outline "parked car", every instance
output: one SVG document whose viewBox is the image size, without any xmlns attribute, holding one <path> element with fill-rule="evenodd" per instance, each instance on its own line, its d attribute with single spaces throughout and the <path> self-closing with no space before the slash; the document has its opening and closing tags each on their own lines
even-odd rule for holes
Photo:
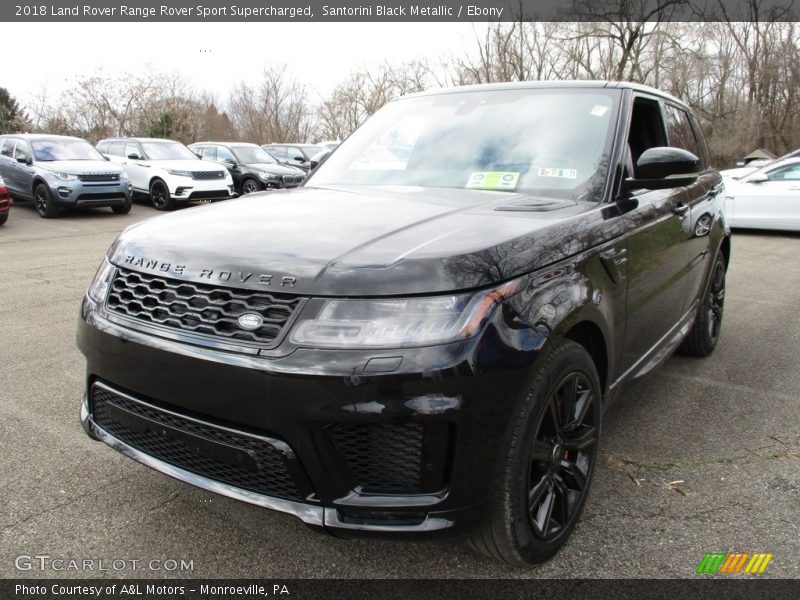
<svg viewBox="0 0 800 600">
<path fill-rule="evenodd" d="M 800 158 L 790 158 L 773 162 L 738 179 L 726 180 L 726 189 L 724 203 L 725 217 L 732 227 L 783 230 L 800 231 Z"/>
<path fill-rule="evenodd" d="M 99 142 L 96 148 L 113 162 L 124 167 L 129 177 L 135 193 L 147 196 L 157 210 L 173 210 L 178 202 L 186 202 L 200 200 L 223 200 L 234 196 L 233 180 L 227 170 L 218 165 L 201 161 L 194 153 L 181 143 L 170 140 L 151 138 L 110 138 Z"/>
<path fill-rule="evenodd" d="M 316 145 L 321 147 L 325 147 L 332 151 L 341 144 L 341 141 L 329 140 L 325 140 L 317 143 Z"/>
<path fill-rule="evenodd" d="M 2 177 L 0 177 L 0 225 L 4 225 L 7 220 L 9 215 L 11 203 L 10 197 L 4 181 Z"/>
<path fill-rule="evenodd" d="M 123 169 L 107 161 L 87 142 L 79 138 L 41 134 L 14 134 L 0 136 L 0 175 L 5 180 L 9 195 L 15 198 L 33 201 L 38 214 L 44 218 L 58 217 L 60 211 L 80 207 L 109 207 L 117 214 L 129 213 L 131 206 L 131 185 Z"/>
<path fill-rule="evenodd" d="M 543 561 L 564 545 L 584 506 L 597 461 L 603 411 L 617 398 L 624 383 L 650 372 L 679 347 L 690 356 L 711 355 L 721 331 L 731 234 L 721 210 L 721 178 L 713 168 L 698 120 L 686 104 L 655 89 L 621 82 L 547 82 L 474 86 L 419 94 L 390 102 L 344 142 L 300 188 L 277 194 L 267 203 L 257 196 L 139 223 L 117 237 L 82 301 L 77 340 L 87 362 L 86 394 L 80 415 L 88 435 L 163 473 L 214 492 L 287 513 L 341 536 L 424 537 L 469 534 L 476 549 L 515 565 Z M 376 148 L 400 142 L 408 148 L 406 164 L 374 169 L 362 159 Z"/>
<path fill-rule="evenodd" d="M 235 190 L 243 195 L 266 189 L 277 189 L 297 187 L 305 178 L 306 172 L 301 169 L 285 165 L 281 165 L 270 155 L 257 145 L 245 143 L 201 142 L 188 146 L 194 153 L 206 160 L 216 161 L 223 164 L 228 170 L 232 178 Z"/>
<path fill-rule="evenodd" d="M 309 144 L 266 144 L 261 146 L 266 151 L 280 163 L 299 168 L 306 172 L 313 170 L 324 157 L 332 151 L 329 148 L 317 145 Z"/>
</svg>

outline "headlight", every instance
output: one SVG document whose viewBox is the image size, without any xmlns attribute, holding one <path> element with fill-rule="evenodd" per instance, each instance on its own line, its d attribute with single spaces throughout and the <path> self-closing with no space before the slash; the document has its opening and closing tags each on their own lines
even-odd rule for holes
<svg viewBox="0 0 800 600">
<path fill-rule="evenodd" d="M 328 300 L 315 318 L 301 322 L 291 334 L 291 341 L 297 345 L 333 348 L 392 348 L 438 344 L 469 338 L 478 332 L 494 306 L 515 292 L 518 286 L 515 281 L 498 288 L 478 293 L 418 298 L 394 299 Z"/>
<path fill-rule="evenodd" d="M 166 169 L 169 174 L 177 176 L 190 177 L 192 176 L 191 172 L 190 172 L 186 170 L 178 170 Z"/>
<path fill-rule="evenodd" d="M 65 173 L 58 172 L 54 172 L 54 176 L 58 179 L 64 181 L 74 181 L 78 179 L 76 175 Z"/>
<path fill-rule="evenodd" d="M 88 289 L 87 293 L 90 299 L 97 303 L 104 302 L 109 290 L 115 271 L 115 267 L 109 263 L 107 259 L 104 259 L 102 264 L 98 269 Z"/>
<path fill-rule="evenodd" d="M 273 174 L 265 173 L 259 173 L 259 177 L 263 180 L 268 181 L 274 181 L 279 179 L 279 176 Z"/>
</svg>

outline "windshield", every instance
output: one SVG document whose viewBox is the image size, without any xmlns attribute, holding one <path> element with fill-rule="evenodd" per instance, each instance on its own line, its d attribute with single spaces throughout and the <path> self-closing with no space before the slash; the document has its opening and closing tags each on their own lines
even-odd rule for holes
<svg viewBox="0 0 800 600">
<path fill-rule="evenodd" d="M 78 160 L 104 160 L 103 156 L 93 147 L 89 143 L 82 140 L 54 140 L 39 140 L 31 141 L 31 145 L 35 159 L 42 162 Z"/>
<path fill-rule="evenodd" d="M 260 163 L 277 164 L 277 161 L 260 147 L 253 147 L 243 146 L 241 147 L 234 147 L 232 149 L 238 161 L 245 164 L 256 164 Z"/>
<path fill-rule="evenodd" d="M 199 160 L 197 156 L 187 148 L 181 144 L 176 142 L 141 142 L 141 146 L 146 158 L 150 160 Z"/>
<path fill-rule="evenodd" d="M 348 138 L 311 178 L 310 185 L 367 185 L 426 186 L 544 194 L 561 198 L 599 200 L 603 193 L 619 101 L 619 90 L 581 89 L 509 89 L 472 92 L 458 92 L 404 99 L 387 105 Z"/>
</svg>

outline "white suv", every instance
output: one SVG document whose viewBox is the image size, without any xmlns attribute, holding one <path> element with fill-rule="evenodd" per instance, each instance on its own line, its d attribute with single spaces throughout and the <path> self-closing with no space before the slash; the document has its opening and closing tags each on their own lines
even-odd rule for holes
<svg viewBox="0 0 800 600">
<path fill-rule="evenodd" d="M 125 168 L 135 193 L 148 195 L 157 210 L 172 210 L 178 201 L 208 200 L 219 200 L 233 197 L 233 181 L 228 171 L 220 165 L 201 160 L 184 145 L 171 140 L 148 138 L 110 138 L 98 142 L 97 149 L 106 157 Z"/>
</svg>

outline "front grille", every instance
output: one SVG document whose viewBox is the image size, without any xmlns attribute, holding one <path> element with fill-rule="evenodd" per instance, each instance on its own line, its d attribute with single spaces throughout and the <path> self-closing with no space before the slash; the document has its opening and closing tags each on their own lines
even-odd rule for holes
<svg viewBox="0 0 800 600">
<path fill-rule="evenodd" d="M 413 493 L 420 490 L 423 440 L 423 426 L 418 423 L 385 423 L 367 424 L 342 423 L 332 426 L 332 436 L 335 445 L 344 457 L 357 484 L 365 493 Z"/>
<path fill-rule="evenodd" d="M 189 200 L 214 199 L 226 199 L 230 197 L 230 194 L 227 189 L 225 190 L 199 191 L 195 191 L 191 193 L 188 197 Z"/>
<path fill-rule="evenodd" d="M 100 202 L 110 200 L 123 199 L 127 198 L 123 192 L 117 192 L 105 193 L 99 192 L 101 193 L 86 193 L 80 194 L 77 198 L 78 201 L 95 201 Z"/>
<path fill-rule="evenodd" d="M 301 301 L 297 296 L 233 289 L 169 279 L 119 268 L 112 285 L 107 301 L 107 308 L 113 312 L 142 322 L 215 337 L 267 345 L 275 341 Z M 252 331 L 243 330 L 236 321 L 243 313 L 257 313 L 263 320 L 263 325 Z"/>
<path fill-rule="evenodd" d="M 224 179 L 225 175 L 225 171 L 194 171 L 190 173 L 194 180 L 211 180 Z"/>
<path fill-rule="evenodd" d="M 126 444 L 159 460 L 206 478 L 263 495 L 297 501 L 301 498 L 282 453 L 275 444 L 288 448 L 283 442 L 243 434 L 205 422 L 194 420 L 118 393 L 102 385 L 94 384 L 91 393 L 91 410 L 94 421 L 100 428 Z M 216 460 L 211 455 L 216 448 L 224 456 L 239 453 L 248 459 L 249 466 L 244 467 Z M 198 452 L 199 445 L 206 449 Z"/>
<path fill-rule="evenodd" d="M 78 175 L 79 180 L 83 182 L 115 182 L 119 181 L 120 177 L 119 173 L 99 173 L 97 174 L 84 174 Z"/>
<path fill-rule="evenodd" d="M 284 175 L 283 178 L 283 182 L 286 184 L 298 184 L 302 182 L 304 177 L 301 175 L 294 176 L 290 175 Z"/>
</svg>

